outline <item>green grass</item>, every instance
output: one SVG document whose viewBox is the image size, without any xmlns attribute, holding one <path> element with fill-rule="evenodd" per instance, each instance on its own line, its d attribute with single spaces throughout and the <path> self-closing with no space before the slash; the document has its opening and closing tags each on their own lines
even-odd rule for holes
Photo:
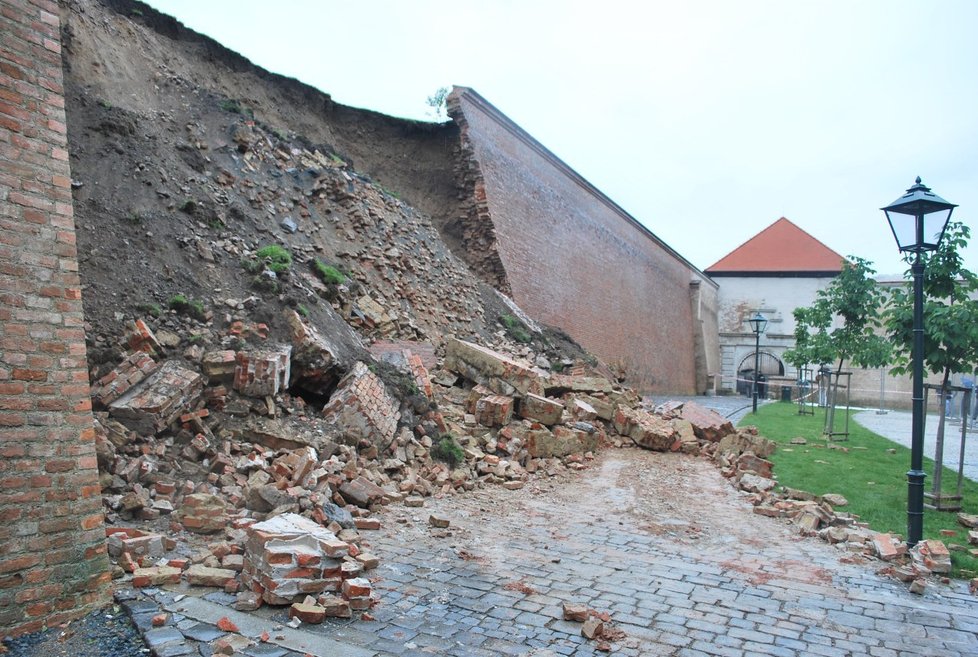
<svg viewBox="0 0 978 657">
<path fill-rule="evenodd" d="M 443 434 L 438 441 L 434 443 L 431 449 L 431 455 L 432 457 L 445 463 L 454 468 L 459 463 L 465 460 L 464 452 L 451 434 Z"/>
<path fill-rule="evenodd" d="M 162 309 L 159 304 L 152 302 L 144 302 L 136 304 L 136 309 L 140 311 L 148 314 L 155 318 L 162 316 Z"/>
<path fill-rule="evenodd" d="M 281 274 L 288 271 L 292 263 L 292 257 L 290 251 L 279 245 L 268 245 L 259 249 L 256 253 L 257 257 L 264 262 L 269 269 L 277 274 Z"/>
<path fill-rule="evenodd" d="M 184 295 L 178 293 L 170 298 L 168 302 L 168 307 L 181 314 L 187 315 L 201 321 L 206 321 L 206 309 L 204 305 L 201 301 L 189 299 Z"/>
<path fill-rule="evenodd" d="M 335 285 L 343 284 L 348 279 L 338 268 L 325 264 L 321 260 L 317 259 L 313 261 L 313 268 L 318 277 L 325 283 Z"/>
<path fill-rule="evenodd" d="M 235 99 L 224 99 L 219 104 L 220 108 L 224 111 L 245 116 L 251 119 L 254 119 L 254 113 L 252 109 L 244 105 L 239 101 Z"/>
<path fill-rule="evenodd" d="M 774 464 L 774 472 L 781 485 L 818 494 L 837 493 L 846 497 L 850 504 L 841 510 L 855 514 L 877 531 L 895 533 L 906 539 L 907 499 L 907 472 L 910 462 L 910 450 L 867 430 L 850 418 L 850 439 L 831 443 L 841 449 L 831 449 L 823 436 L 824 409 L 816 409 L 815 415 L 799 415 L 795 403 L 776 403 L 760 406 L 757 415 L 748 414 L 741 421 L 739 426 L 756 425 L 761 435 L 778 443 L 778 449 L 770 458 Z M 957 523 L 956 514 L 925 509 L 924 537 L 967 546 L 967 529 Z M 978 575 L 978 558 L 961 551 L 951 551 L 956 577 L 973 577 Z M 978 512 L 978 483 L 965 479 L 963 489 L 963 510 L 968 513 Z M 945 494 L 956 492 L 957 473 L 945 467 L 943 477 Z M 925 458 L 924 469 L 928 474 L 924 489 L 930 492 L 934 467 L 933 460 Z M 836 410 L 836 428 L 843 426 L 845 410 Z M 790 440 L 800 436 L 807 441 L 807 445 L 791 445 Z M 955 537 L 940 536 L 941 529 L 956 531 Z M 948 437 L 948 448 L 955 450 L 958 441 Z"/>
<path fill-rule="evenodd" d="M 505 328 L 507 333 L 517 342 L 524 344 L 532 342 L 532 337 L 525 324 L 513 315 L 505 314 L 499 317 L 499 321 Z"/>
</svg>

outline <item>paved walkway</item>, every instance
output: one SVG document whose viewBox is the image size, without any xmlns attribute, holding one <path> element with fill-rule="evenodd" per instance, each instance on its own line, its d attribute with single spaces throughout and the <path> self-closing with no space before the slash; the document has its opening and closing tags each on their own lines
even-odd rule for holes
<svg viewBox="0 0 978 657">
<path fill-rule="evenodd" d="M 856 413 L 853 417 L 861 425 L 880 435 L 909 448 L 911 444 L 912 422 L 912 413 L 904 411 L 889 411 L 883 414 L 868 410 Z M 945 429 L 944 465 L 956 471 L 960 460 L 961 434 L 962 426 L 959 420 L 957 423 L 949 422 Z M 965 440 L 964 465 L 964 476 L 978 482 L 978 430 L 968 427 Z M 925 424 L 925 439 L 924 452 L 927 457 L 934 458 L 936 446 L 936 438 L 939 419 L 936 414 L 928 414 Z M 944 482 L 953 485 L 954 482 Z"/>
<path fill-rule="evenodd" d="M 735 657 L 776 656 L 964 657 L 978 655 L 978 602 L 963 582 L 931 583 L 923 596 L 910 594 L 906 585 L 878 573 L 882 564 L 816 539 L 800 537 L 790 523 L 755 515 L 751 506 L 706 459 L 632 449 L 605 451 L 583 471 L 532 480 L 515 492 L 494 486 L 463 495 L 427 500 L 425 508 L 390 507 L 381 512 L 382 530 L 363 533 L 368 548 L 382 559 L 380 567 L 369 573 L 381 601 L 370 612 L 375 620 L 334 620 L 289 630 L 284 608 L 266 608 L 245 615 L 229 608 L 234 596 L 211 590 L 133 592 L 125 604 L 157 644 L 155 655 L 208 654 L 207 642 L 222 634 L 214 625 L 225 615 L 252 638 L 267 630 L 269 642 L 242 648 L 234 654 L 250 657 L 388 657 L 524 655 L 528 657 L 588 656 L 609 654 L 624 656 Z M 581 636 L 581 624 L 562 619 L 563 603 L 577 603 L 607 614 L 613 632 L 606 647 Z M 749 410 L 749 401 L 735 396 L 695 399 L 735 418 Z M 149 630 L 153 615 L 162 608 L 172 613 L 175 626 Z M 894 426 L 879 433 L 898 433 L 907 413 L 867 418 Z M 428 522 L 429 513 L 451 519 L 449 530 L 433 529 Z"/>
<path fill-rule="evenodd" d="M 172 593 L 154 593 L 180 623 L 199 634 L 226 614 L 254 636 L 268 629 L 272 643 L 241 650 L 248 656 L 387 657 L 526 655 L 536 657 L 600 655 L 599 644 L 581 636 L 581 624 L 562 620 L 562 603 L 579 603 L 609 614 L 616 632 L 609 644 L 611 654 L 631 657 L 660 655 L 749 657 L 760 655 L 845 657 L 849 655 L 955 657 L 978 654 L 978 599 L 968 593 L 963 582 L 931 585 L 923 597 L 910 594 L 905 585 L 875 573 L 881 565 L 815 539 L 799 537 L 790 523 L 754 515 L 750 506 L 706 459 L 626 449 L 606 451 L 583 472 L 533 480 L 523 490 L 509 491 L 496 486 L 460 496 L 428 500 L 425 508 L 390 507 L 381 514 L 383 530 L 363 533 L 382 565 L 369 573 L 382 600 L 371 612 L 375 621 L 331 621 L 290 631 L 275 627 L 286 622 L 285 610 L 266 608 L 244 618 L 224 606 L 232 597 L 219 592 L 175 602 Z M 449 530 L 431 529 L 427 519 L 431 513 L 451 519 Z M 154 609 L 143 610 L 147 623 Z"/>
</svg>

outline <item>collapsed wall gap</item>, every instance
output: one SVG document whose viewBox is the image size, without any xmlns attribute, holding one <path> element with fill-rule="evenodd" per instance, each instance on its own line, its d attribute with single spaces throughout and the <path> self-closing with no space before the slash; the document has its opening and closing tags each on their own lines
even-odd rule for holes
<svg viewBox="0 0 978 657">
<path fill-rule="evenodd" d="M 332 377 L 327 380 L 318 379 L 313 382 L 306 379 L 298 379 L 292 383 L 288 389 L 288 393 L 294 398 L 302 399 L 305 404 L 317 411 L 321 411 L 329 401 L 339 382 L 339 377 Z"/>
</svg>

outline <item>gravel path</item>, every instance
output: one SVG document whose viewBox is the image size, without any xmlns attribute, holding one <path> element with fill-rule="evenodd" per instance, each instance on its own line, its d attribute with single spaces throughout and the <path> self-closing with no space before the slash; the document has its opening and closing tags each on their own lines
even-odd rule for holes
<svg viewBox="0 0 978 657">
<path fill-rule="evenodd" d="M 3 643 L 9 657 L 146 657 L 147 652 L 138 632 L 127 614 L 113 604 L 104 609 L 94 612 L 64 627 L 54 628 L 45 631 L 22 636 L 15 639 L 4 639 Z"/>
</svg>

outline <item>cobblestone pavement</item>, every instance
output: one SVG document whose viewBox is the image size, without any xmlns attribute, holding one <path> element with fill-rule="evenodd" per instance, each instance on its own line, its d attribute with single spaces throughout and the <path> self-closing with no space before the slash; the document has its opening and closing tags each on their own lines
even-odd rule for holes
<svg viewBox="0 0 978 657">
<path fill-rule="evenodd" d="M 391 507 L 380 514 L 384 528 L 364 535 L 383 564 L 370 573 L 382 601 L 371 611 L 375 621 L 334 621 L 293 631 L 276 626 L 287 621 L 284 609 L 264 609 L 246 616 L 224 607 L 233 597 L 211 592 L 204 601 L 191 595 L 180 604 L 165 604 L 179 622 L 198 631 L 228 612 L 238 625 L 252 623 L 254 636 L 266 627 L 283 642 L 248 648 L 240 654 L 336 657 L 528 655 L 538 657 L 598 655 L 598 643 L 581 636 L 581 624 L 562 620 L 562 602 L 580 603 L 611 615 L 611 625 L 622 633 L 611 642 L 610 654 L 632 656 L 874 655 L 880 657 L 978 655 L 978 602 L 961 582 L 931 584 L 923 596 L 912 595 L 903 584 L 874 573 L 881 566 L 812 538 L 800 538 L 788 523 L 759 516 L 706 459 L 625 449 L 606 451 L 584 471 L 531 482 L 515 492 L 495 487 L 464 495 L 428 500 L 424 508 Z M 444 531 L 429 526 L 429 513 L 449 518 L 452 526 Z M 172 603 L 172 593 L 157 592 L 156 599 Z M 141 612 L 149 618 L 153 605 Z"/>
</svg>

